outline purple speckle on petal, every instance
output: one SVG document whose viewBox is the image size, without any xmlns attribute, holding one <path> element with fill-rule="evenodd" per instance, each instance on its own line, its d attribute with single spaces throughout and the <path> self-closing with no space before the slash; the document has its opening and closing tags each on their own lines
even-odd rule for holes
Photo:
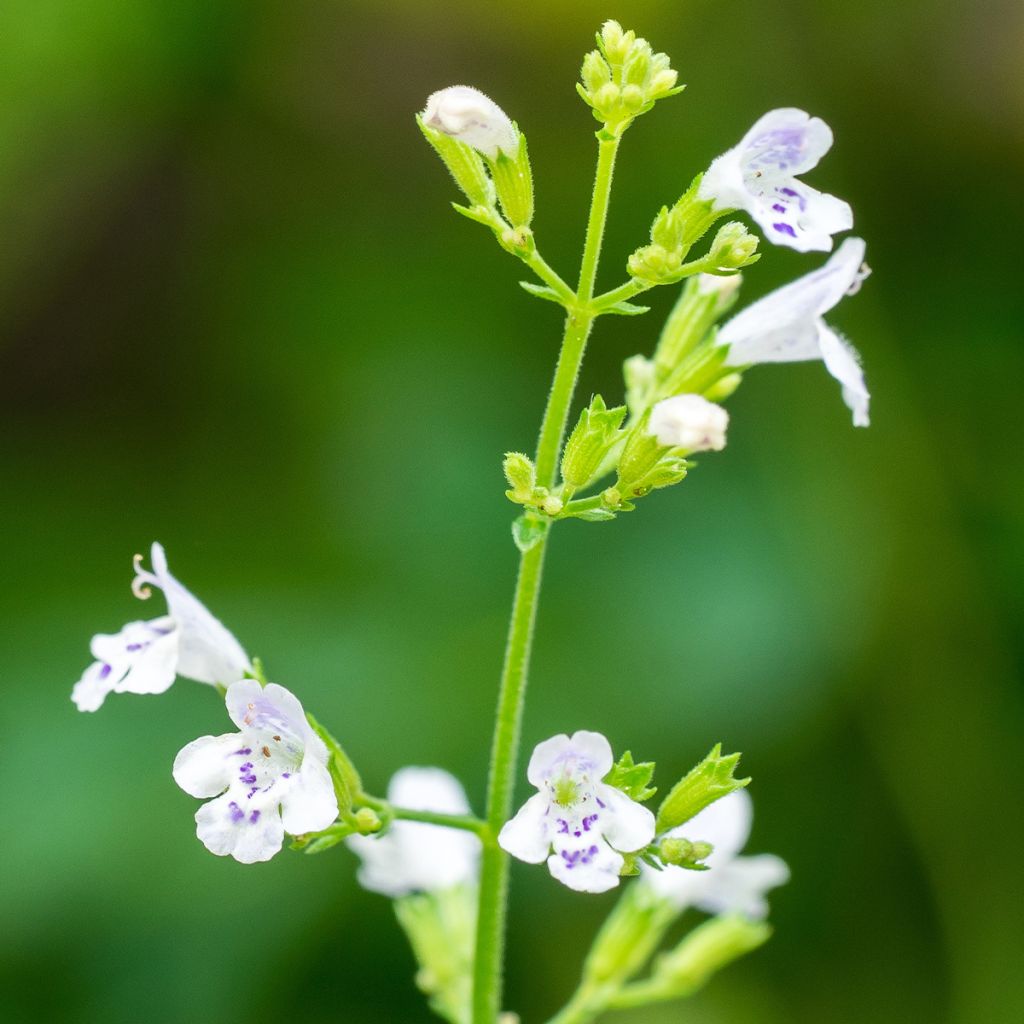
<svg viewBox="0 0 1024 1024">
<path fill-rule="evenodd" d="M 780 203 L 772 204 L 772 209 L 777 212 L 784 215 L 787 211 L 786 207 Z"/>
<path fill-rule="evenodd" d="M 250 824 L 256 824 L 260 817 L 261 812 L 258 810 L 253 810 L 250 815 L 249 820 Z"/>
<path fill-rule="evenodd" d="M 569 829 L 567 820 L 562 819 L 556 819 L 558 826 L 558 834 L 568 834 Z"/>
<path fill-rule="evenodd" d="M 99 680 L 104 680 L 111 674 L 112 670 L 112 665 L 104 663 L 101 668 L 99 675 Z"/>
<path fill-rule="evenodd" d="M 582 826 L 584 831 L 589 831 L 594 823 L 598 821 L 598 814 L 587 816 L 582 819 Z"/>
<path fill-rule="evenodd" d="M 785 234 L 793 238 L 797 238 L 797 234 L 794 228 L 788 224 L 780 222 L 781 223 L 773 223 L 772 227 L 781 234 Z"/>
<path fill-rule="evenodd" d="M 291 773 L 289 772 L 283 772 L 281 776 L 283 779 L 287 779 L 291 777 Z"/>
<path fill-rule="evenodd" d="M 235 755 L 240 756 L 247 756 L 252 754 L 252 748 L 245 747 L 234 752 Z"/>
<path fill-rule="evenodd" d="M 602 809 L 606 809 L 606 804 L 598 797 L 596 798 L 598 806 Z"/>
<path fill-rule="evenodd" d="M 243 775 L 239 778 L 241 782 L 247 785 L 252 785 L 256 783 L 257 779 L 256 774 L 249 774 L 247 775 Z"/>
<path fill-rule="evenodd" d="M 794 190 L 787 187 L 783 187 L 778 190 L 781 194 L 791 197 L 795 197 L 799 194 Z"/>
<path fill-rule="evenodd" d="M 143 649 L 148 646 L 148 643 L 138 642 L 127 644 L 125 648 L 127 652 L 136 652 Z"/>
<path fill-rule="evenodd" d="M 230 820 L 236 824 L 243 820 L 245 815 L 236 802 L 233 801 L 228 804 Z"/>
</svg>

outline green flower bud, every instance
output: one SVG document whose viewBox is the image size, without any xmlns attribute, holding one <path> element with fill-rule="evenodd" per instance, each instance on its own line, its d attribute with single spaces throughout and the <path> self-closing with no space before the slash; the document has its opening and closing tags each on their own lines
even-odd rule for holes
<svg viewBox="0 0 1024 1024">
<path fill-rule="evenodd" d="M 510 487 L 507 496 L 516 503 L 526 504 L 531 502 L 536 482 L 536 473 L 534 464 L 531 459 L 524 454 L 516 452 L 510 452 L 505 455 L 503 463 L 503 470 Z"/>
<path fill-rule="evenodd" d="M 377 832 L 381 829 L 383 823 L 375 811 L 367 807 L 362 807 L 354 814 L 354 822 L 359 833 L 365 835 Z"/>
<path fill-rule="evenodd" d="M 733 774 L 739 762 L 740 754 L 721 756 L 721 744 L 717 744 L 671 791 L 662 803 L 657 816 L 657 833 L 664 833 L 687 822 L 705 807 L 724 796 L 748 785 L 751 779 L 736 779 Z"/>
<path fill-rule="evenodd" d="M 611 70 L 607 62 L 598 50 L 593 50 L 584 57 L 581 74 L 581 78 L 588 92 L 592 94 L 596 92 L 603 86 L 612 81 Z"/>
<path fill-rule="evenodd" d="M 648 42 L 643 39 L 637 39 L 625 59 L 623 64 L 622 77 L 624 84 L 637 86 L 642 91 L 647 81 L 651 66 L 652 51 Z"/>
<path fill-rule="evenodd" d="M 632 84 L 628 84 L 623 87 L 622 91 L 621 102 L 623 107 L 632 114 L 636 114 L 643 106 L 645 102 L 645 98 L 643 90 L 639 85 Z"/>
<path fill-rule="evenodd" d="M 532 220 L 534 209 L 534 197 L 531 166 L 529 160 L 525 136 L 520 132 L 517 151 L 513 158 L 500 151 L 495 159 L 489 161 L 499 202 L 506 218 L 515 229 L 527 227 Z"/>
<path fill-rule="evenodd" d="M 712 919 L 699 926 L 683 939 L 676 948 L 658 958 L 654 966 L 650 981 L 643 984 L 659 992 L 659 999 L 680 998 L 689 995 L 702 986 L 712 975 L 743 955 L 759 947 L 771 936 L 771 927 L 762 922 L 754 922 L 737 915 L 728 915 Z"/>
<path fill-rule="evenodd" d="M 635 33 L 631 30 L 624 32 L 618 21 L 610 20 L 604 24 L 598 37 L 598 44 L 613 69 L 621 66 L 632 48 L 636 39 Z"/>
<path fill-rule="evenodd" d="M 704 394 L 707 399 L 714 402 L 720 402 L 732 395 L 742 382 L 742 374 L 738 373 L 730 373 L 717 381 L 707 389 L 705 390 Z"/>
<path fill-rule="evenodd" d="M 709 262 L 720 271 L 737 270 L 750 265 L 760 257 L 756 253 L 759 240 L 756 236 L 749 232 L 741 222 L 729 222 L 718 231 L 712 243 L 708 258 Z"/>
<path fill-rule="evenodd" d="M 592 399 L 589 407 L 582 411 L 578 422 L 565 445 L 561 465 L 562 478 L 568 486 L 575 490 L 587 486 L 611 448 L 618 442 L 621 436 L 620 426 L 627 412 L 626 405 L 607 410 L 602 396 L 598 395 Z"/>
</svg>

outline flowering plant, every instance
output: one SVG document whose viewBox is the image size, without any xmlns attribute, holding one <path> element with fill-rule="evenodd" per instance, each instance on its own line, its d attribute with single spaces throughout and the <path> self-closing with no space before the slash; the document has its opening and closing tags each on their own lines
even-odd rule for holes
<svg viewBox="0 0 1024 1024">
<path fill-rule="evenodd" d="M 581 729 L 537 742 L 525 775 L 537 792 L 512 814 L 527 677 L 544 560 L 552 528 L 565 519 L 599 524 L 633 511 L 655 491 L 680 483 L 696 465 L 693 455 L 725 449 L 729 417 L 722 406 L 754 365 L 819 359 L 839 384 L 856 426 L 867 426 L 869 397 L 858 355 L 822 317 L 866 277 L 863 240 L 848 237 L 825 263 L 731 317 L 744 270 L 760 260 L 759 238 L 737 220 L 720 225 L 702 253 L 691 255 L 718 222 L 742 210 L 751 216 L 769 242 L 802 252 L 831 251 L 834 235 L 853 227 L 849 205 L 800 181 L 830 149 L 833 135 L 824 121 L 793 108 L 770 111 L 653 218 L 649 239 L 626 260 L 626 281 L 602 293 L 595 286 L 617 152 L 632 122 L 683 89 L 667 56 L 610 20 L 583 61 L 579 93 L 599 123 L 597 167 L 578 281 L 573 288 L 543 258 L 533 231 L 534 193 L 526 136 L 498 105 L 474 87 L 454 86 L 431 94 L 417 123 L 466 198 L 455 210 L 489 229 L 500 247 L 523 262 L 537 279 L 521 282 L 528 293 L 565 309 L 565 331 L 534 456 L 509 451 L 502 462 L 509 501 L 519 509 L 511 528 L 520 566 L 494 725 L 485 814 L 474 816 L 460 783 L 440 768 L 404 767 L 395 774 L 384 798 L 369 791 L 340 742 L 311 715 L 291 691 L 268 680 L 262 664 L 169 572 L 163 547 L 153 544 L 150 572 L 137 556 L 132 591 L 143 600 L 162 590 L 168 614 L 92 638 L 92 661 L 71 694 L 80 711 L 97 711 L 109 693 L 162 693 L 181 675 L 217 689 L 236 731 L 204 736 L 184 746 L 173 763 L 173 779 L 202 803 L 195 815 L 197 836 L 209 851 L 251 865 L 289 848 L 315 855 L 343 844 L 360 859 L 360 884 L 391 899 L 420 966 L 417 981 L 437 1013 L 455 1024 L 504 1022 L 502 985 L 510 858 L 546 866 L 552 878 L 582 895 L 624 889 L 586 957 L 578 988 L 552 1022 L 579 1024 L 614 1009 L 685 998 L 722 968 L 768 939 L 766 893 L 789 877 L 785 864 L 774 855 L 740 856 L 752 823 L 749 779 L 735 777 L 739 757 L 716 746 L 652 808 L 654 764 L 616 753 L 605 735 Z M 682 288 L 652 352 L 625 361 L 623 404 L 609 406 L 601 395 L 592 396 L 569 431 L 573 394 L 589 336 L 597 318 L 648 313 L 632 299 L 666 284 Z M 690 906 L 711 915 L 643 971 L 678 917 Z"/>
</svg>

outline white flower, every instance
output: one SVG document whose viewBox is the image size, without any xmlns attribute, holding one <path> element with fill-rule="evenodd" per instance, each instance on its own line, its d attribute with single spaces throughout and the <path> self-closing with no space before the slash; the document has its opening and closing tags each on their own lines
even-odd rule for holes
<svg viewBox="0 0 1024 1024">
<path fill-rule="evenodd" d="M 95 659 L 72 690 L 72 699 L 81 711 L 97 711 L 109 692 L 151 694 L 166 692 L 178 675 L 206 683 L 227 685 L 243 677 L 251 667 L 248 656 L 236 639 L 198 600 L 169 573 L 164 550 L 160 544 L 153 543 L 151 555 L 154 572 L 141 569 L 141 555 L 135 558 L 135 577 L 131 587 L 138 598 L 150 597 L 152 585 L 162 590 L 168 605 L 168 614 L 154 620 L 129 622 L 117 635 L 99 634 L 92 638 L 91 653 Z"/>
<path fill-rule="evenodd" d="M 836 305 L 842 297 L 857 291 L 867 272 L 863 265 L 865 242 L 858 238 L 848 238 L 822 267 L 765 296 L 727 322 L 717 334 L 717 343 L 730 346 L 726 364 L 738 367 L 771 362 L 789 362 L 822 359 L 829 373 L 842 385 L 843 400 L 852 411 L 855 426 L 869 425 L 869 396 L 857 352 L 824 321 L 821 316 Z"/>
<path fill-rule="evenodd" d="M 654 816 L 622 792 L 601 781 L 613 767 L 613 754 L 607 739 L 597 732 L 577 731 L 572 737 L 562 734 L 536 745 L 526 773 L 531 784 L 539 790 L 503 828 L 498 838 L 499 845 L 514 857 L 532 864 L 546 860 L 552 876 L 576 891 L 599 893 L 617 886 L 624 859 L 618 851 L 633 852 L 646 847 L 654 838 Z"/>
<path fill-rule="evenodd" d="M 502 152 L 511 157 L 516 155 L 519 145 L 519 133 L 503 110 L 479 90 L 466 86 L 452 86 L 433 93 L 428 99 L 423 118 L 425 124 L 467 144 L 492 160 Z"/>
<path fill-rule="evenodd" d="M 656 404 L 651 413 L 648 428 L 662 446 L 683 448 L 691 452 L 711 450 L 720 451 L 725 447 L 728 415 L 725 409 L 697 394 L 682 394 L 664 400 Z"/>
<path fill-rule="evenodd" d="M 328 749 L 309 724 L 299 700 L 285 688 L 272 683 L 263 688 L 257 680 L 247 679 L 232 683 L 226 694 L 227 713 L 241 732 L 202 737 L 183 748 L 174 760 L 173 778 L 184 791 L 197 798 L 215 797 L 196 812 L 197 836 L 212 853 L 221 856 L 229 854 L 241 863 L 267 861 L 281 849 L 284 833 L 299 834 L 326 829 L 338 816 L 338 805 L 328 767 Z"/>
<path fill-rule="evenodd" d="M 363 862 L 357 877 L 364 888 L 397 899 L 415 892 L 432 892 L 451 888 L 477 879 L 480 850 L 480 839 L 470 832 L 424 823 L 399 820 L 394 822 L 386 832 L 378 836 L 352 836 L 346 842 Z M 469 813 L 470 808 L 461 783 L 446 771 L 431 767 L 406 767 L 396 773 L 389 784 L 387 798 L 395 807 L 457 815 Z"/>
<path fill-rule="evenodd" d="M 706 860 L 708 871 L 695 871 L 668 864 L 660 871 L 641 864 L 642 882 L 662 897 L 682 909 L 693 905 L 710 913 L 738 913 L 751 918 L 763 918 L 768 912 L 765 892 L 788 881 L 789 871 L 784 861 L 773 855 L 737 856 L 749 837 L 752 821 L 752 801 L 745 790 L 738 790 L 708 806 L 689 821 L 668 833 L 668 837 L 684 837 L 693 841 L 705 841 L 713 844 L 713 851 Z"/>
<path fill-rule="evenodd" d="M 770 241 L 802 251 L 832 249 L 832 234 L 852 228 L 853 220 L 851 206 L 836 197 L 821 193 L 797 180 L 797 176 L 814 168 L 831 146 L 834 137 L 826 122 L 794 107 L 771 110 L 757 121 L 738 145 L 713 161 L 703 178 L 699 190 L 700 198 L 714 201 L 716 210 L 744 209 L 756 220 Z"/>
</svg>

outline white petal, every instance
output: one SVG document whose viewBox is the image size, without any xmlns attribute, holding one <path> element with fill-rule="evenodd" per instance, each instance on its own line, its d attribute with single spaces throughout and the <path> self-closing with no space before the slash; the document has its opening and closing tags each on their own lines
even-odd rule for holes
<svg viewBox="0 0 1024 1024">
<path fill-rule="evenodd" d="M 834 134 L 824 121 L 797 108 L 779 108 L 767 112 L 752 126 L 739 145 L 742 163 L 745 169 L 761 169 L 770 174 L 794 177 L 813 169 L 832 146 Z"/>
<path fill-rule="evenodd" d="M 817 322 L 821 315 L 834 307 L 859 278 L 865 250 L 864 241 L 858 238 L 848 238 L 823 266 L 774 291 L 745 309 L 726 323 L 718 334 L 718 343 L 730 346 L 727 364 L 737 366 L 766 362 L 801 361 L 820 357 Z"/>
<path fill-rule="evenodd" d="M 169 572 L 164 550 L 160 544 L 153 543 L 151 556 L 156 584 L 163 590 L 171 616 L 176 620 L 181 631 L 178 671 L 182 676 L 206 683 L 227 685 L 241 678 L 251 666 L 245 651 L 231 633 Z"/>
<path fill-rule="evenodd" d="M 88 667 L 73 688 L 71 698 L 76 705 L 79 711 L 94 712 L 101 706 L 107 694 L 112 691 L 116 680 L 113 674 L 111 665 L 97 660 Z"/>
<path fill-rule="evenodd" d="M 703 199 L 713 201 L 715 210 L 745 209 L 750 200 L 750 195 L 744 180 L 739 147 L 735 147 L 715 159 L 704 173 L 698 191 L 698 196 Z"/>
<path fill-rule="evenodd" d="M 519 141 L 518 133 L 505 112 L 487 96 L 475 88 L 467 86 L 452 86 L 433 93 L 428 99 L 423 119 L 426 124 L 471 146 L 489 158 L 496 159 L 500 151 L 511 157 L 517 153 Z"/>
<path fill-rule="evenodd" d="M 746 844 L 752 827 L 753 809 L 752 799 L 744 788 L 722 798 L 709 805 L 687 822 L 671 831 L 669 835 L 675 837 L 684 837 L 692 841 L 705 841 L 713 844 L 714 850 L 705 862 L 712 868 L 724 864 L 734 858 Z M 691 875 L 699 873 L 685 872 Z"/>
<path fill-rule="evenodd" d="M 593 731 L 579 730 L 574 733 L 571 738 L 571 745 L 579 761 L 585 761 L 590 763 L 589 772 L 594 780 L 598 781 L 610 771 L 614 763 L 614 757 L 610 743 L 604 735 Z"/>
<path fill-rule="evenodd" d="M 394 805 L 414 810 L 426 810 L 449 814 L 467 814 L 470 809 L 466 795 L 459 781 L 449 773 L 440 768 L 408 766 L 399 770 L 392 778 L 388 788 L 388 801 Z"/>
<path fill-rule="evenodd" d="M 816 251 L 830 251 L 833 246 L 832 235 L 853 228 L 853 212 L 848 203 L 834 196 L 820 192 L 792 178 L 772 188 L 746 207 L 764 232 L 769 241 L 801 252 Z"/>
<path fill-rule="evenodd" d="M 498 838 L 498 845 L 512 856 L 528 863 L 541 863 L 547 856 L 551 845 L 549 835 L 547 816 L 549 809 L 549 800 L 547 794 L 539 793 L 529 799 L 512 819 L 503 826 Z"/>
<path fill-rule="evenodd" d="M 571 748 L 571 741 L 569 736 L 565 734 L 559 734 L 536 745 L 527 768 L 527 776 L 530 783 L 539 788 L 543 785 L 551 769 Z"/>
<path fill-rule="evenodd" d="M 226 695 L 226 704 L 229 716 L 239 729 L 286 733 L 302 747 L 322 745 L 309 725 L 300 701 L 288 689 L 270 682 L 264 687 L 256 679 L 242 679 L 229 686 Z"/>
<path fill-rule="evenodd" d="M 642 884 L 646 886 L 681 910 L 698 904 L 710 886 L 712 871 L 696 871 L 668 865 L 660 871 L 641 863 Z"/>
<path fill-rule="evenodd" d="M 655 817 L 649 810 L 619 790 L 604 784 L 600 784 L 595 788 L 598 799 L 606 804 L 606 809 L 601 813 L 600 826 L 604 838 L 617 850 L 631 852 L 642 849 L 653 841 L 655 833 Z"/>
<path fill-rule="evenodd" d="M 547 863 L 552 876 L 570 888 L 580 892 L 597 893 L 604 892 L 619 885 L 619 874 L 624 862 L 622 856 L 612 849 L 597 836 L 588 846 L 558 849 L 548 858 Z"/>
<path fill-rule="evenodd" d="M 196 812 L 197 835 L 210 852 L 220 856 L 230 855 L 243 864 L 268 860 L 281 850 L 285 832 L 274 799 L 244 801 L 244 796 L 230 791 L 204 805 Z"/>
<path fill-rule="evenodd" d="M 823 321 L 818 321 L 819 343 L 825 365 L 829 372 L 842 386 L 843 400 L 852 411 L 854 426 L 869 426 L 869 393 L 867 389 L 862 368 L 855 350 Z"/>
<path fill-rule="evenodd" d="M 336 820 L 339 811 L 334 786 L 325 763 L 312 756 L 307 749 L 300 771 L 291 777 L 290 782 L 280 798 L 284 830 L 294 835 L 325 829 Z"/>
<path fill-rule="evenodd" d="M 243 738 L 238 734 L 226 734 L 218 736 L 204 736 L 186 745 L 176 756 L 172 770 L 174 781 L 187 793 L 198 798 L 214 797 L 224 792 L 233 780 L 239 758 L 231 756 L 242 753 L 239 748 L 244 746 Z"/>
<path fill-rule="evenodd" d="M 111 666 L 111 691 L 152 694 L 165 692 L 174 682 L 178 651 L 178 634 L 173 620 L 168 616 L 146 622 L 138 621 L 126 624 L 118 634 L 99 634 L 93 637 L 90 647 L 93 655 L 97 660 Z"/>
<path fill-rule="evenodd" d="M 773 855 L 765 854 L 751 857 L 738 857 L 719 869 L 707 872 L 710 884 L 694 903 L 709 913 L 739 913 L 751 918 L 763 918 L 768 913 L 768 905 L 764 894 L 789 880 L 789 870 L 784 861 Z"/>
</svg>

